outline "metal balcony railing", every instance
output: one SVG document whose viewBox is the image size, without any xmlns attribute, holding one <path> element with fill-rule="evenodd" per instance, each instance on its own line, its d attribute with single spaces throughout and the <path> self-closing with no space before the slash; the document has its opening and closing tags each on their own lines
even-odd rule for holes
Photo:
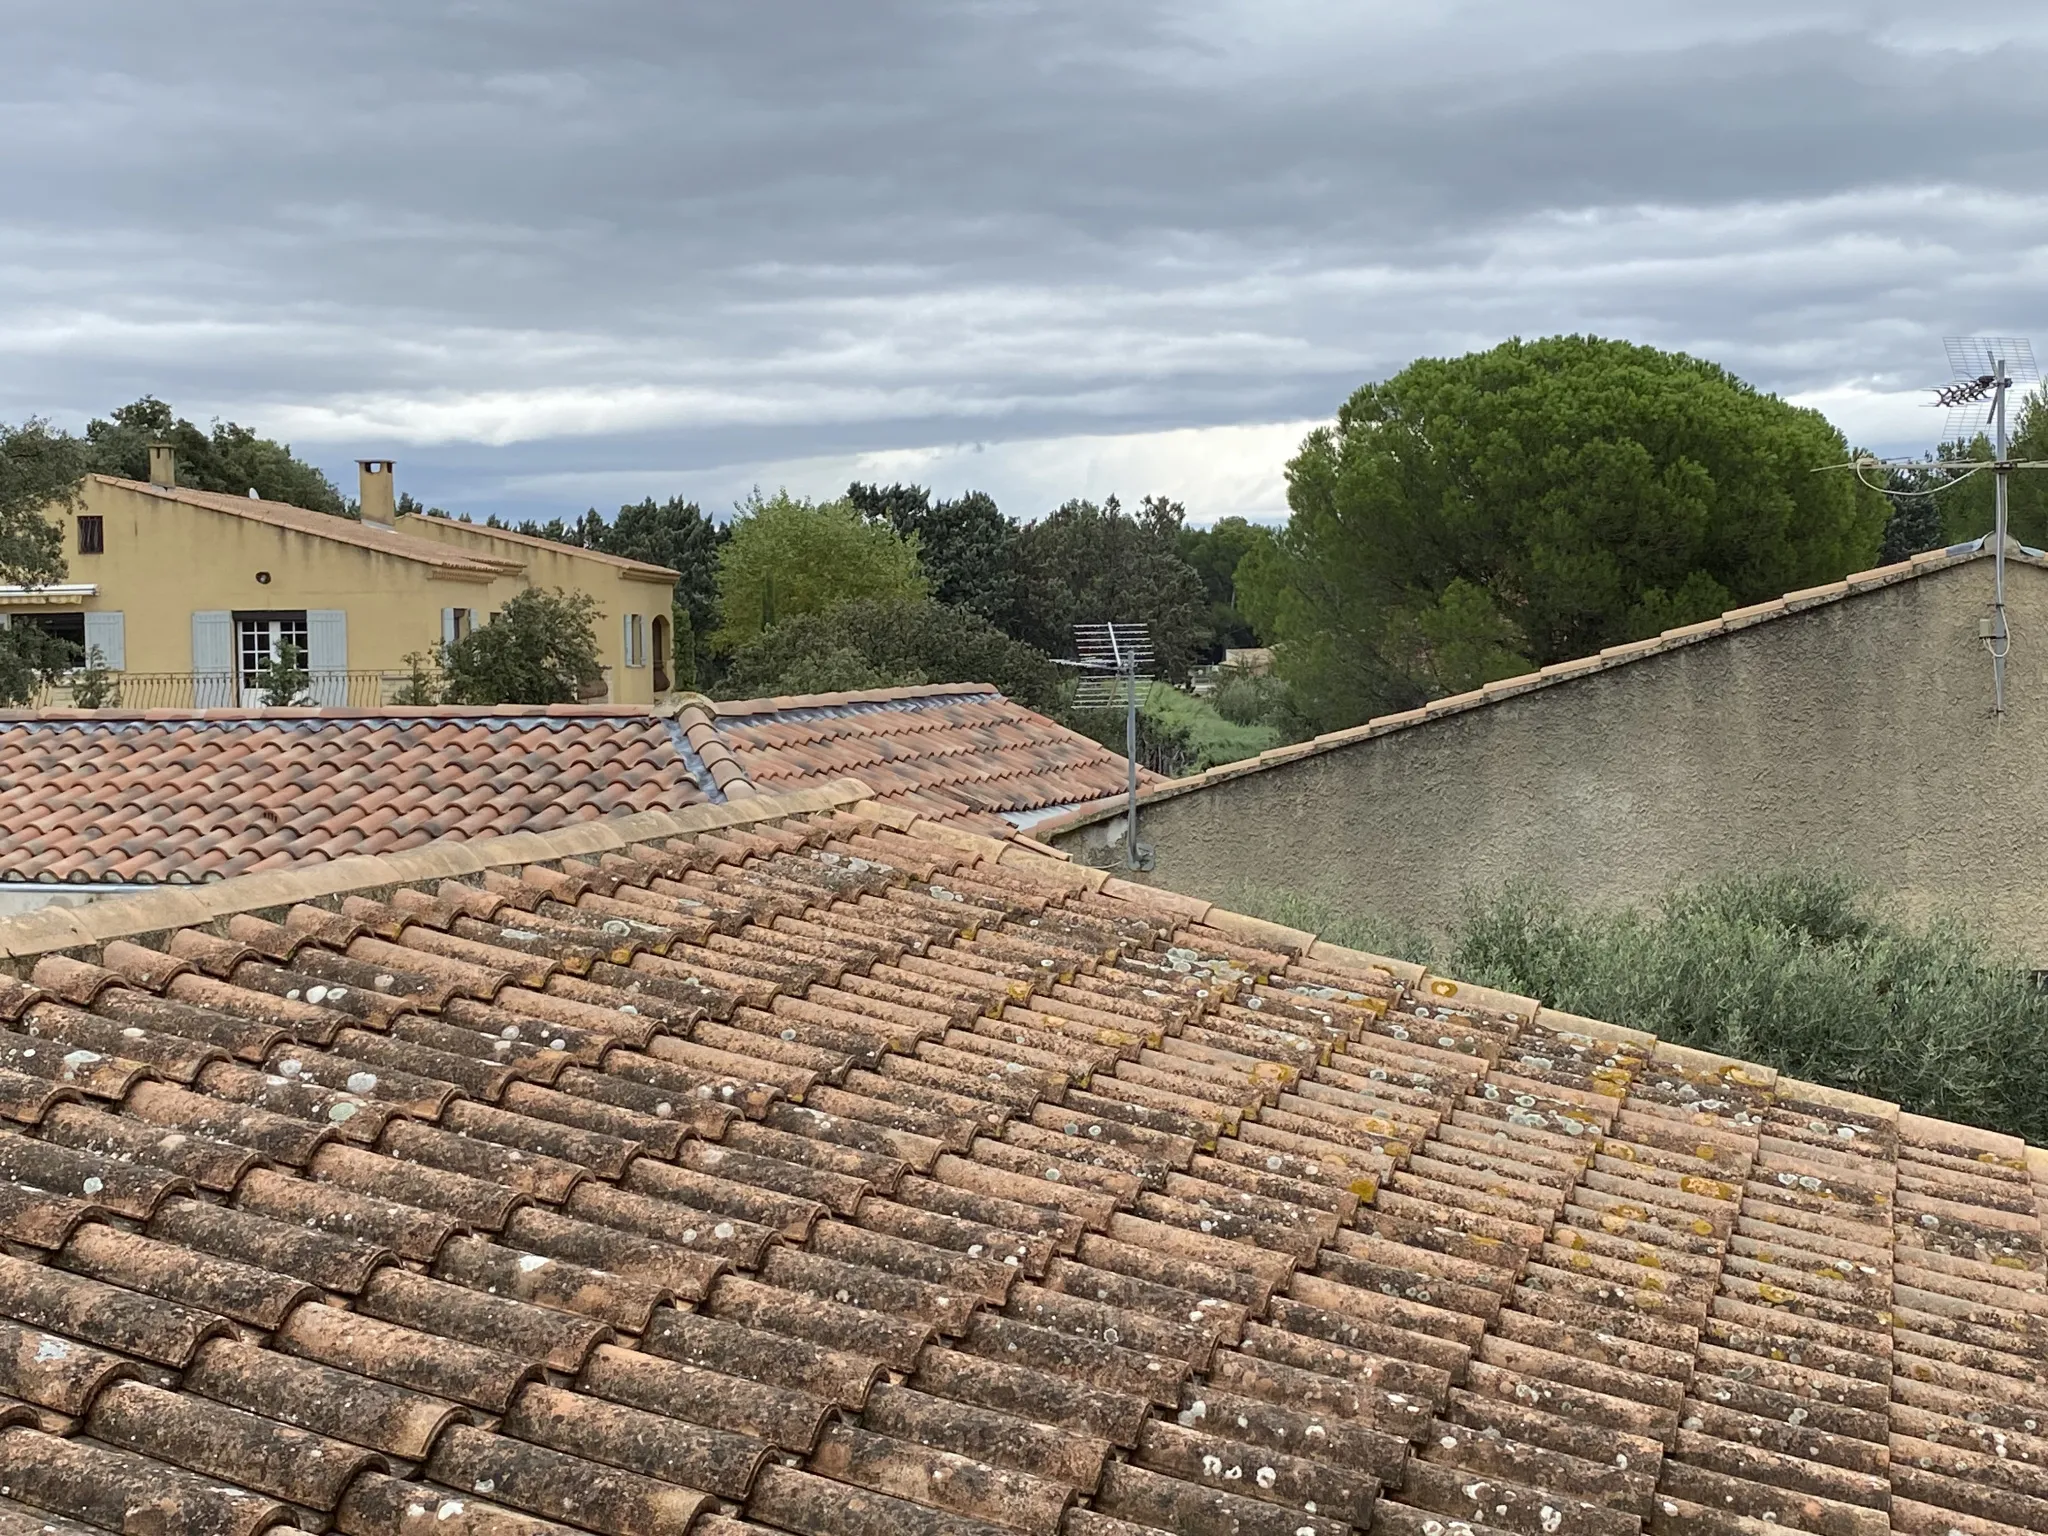
<svg viewBox="0 0 2048 1536">
<path fill-rule="evenodd" d="M 114 694 L 101 706 L 126 710 L 257 707 L 263 702 L 256 692 L 239 688 L 233 675 L 226 673 L 114 672 L 107 675 Z M 405 673 L 366 671 L 327 671 L 311 674 L 303 702 L 314 706 L 367 709 L 391 704 L 408 679 Z M 43 709 L 78 707 L 79 676 L 74 674 L 45 685 L 32 700 L 31 708 Z"/>
</svg>

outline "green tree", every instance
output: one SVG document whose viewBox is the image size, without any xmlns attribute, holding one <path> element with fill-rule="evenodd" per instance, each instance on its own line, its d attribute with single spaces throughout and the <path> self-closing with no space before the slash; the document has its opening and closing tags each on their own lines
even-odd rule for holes
<svg viewBox="0 0 2048 1536">
<path fill-rule="evenodd" d="M 917 544 L 885 526 L 868 522 L 846 501 L 815 503 L 779 491 L 770 498 L 755 492 L 739 506 L 716 564 L 721 625 L 711 639 L 720 651 L 731 651 L 780 622 L 801 615 L 818 613 L 856 599 L 916 599 L 926 595 L 927 584 L 918 562 Z"/>
<path fill-rule="evenodd" d="M 264 706 L 278 708 L 305 705 L 308 701 L 309 673 L 304 664 L 305 659 L 300 647 L 288 640 L 278 646 L 256 671 L 253 680 Z"/>
<path fill-rule="evenodd" d="M 1223 649 L 1254 646 L 1258 638 L 1251 623 L 1237 605 L 1237 570 L 1254 547 L 1272 542 L 1273 530 L 1236 515 L 1220 519 L 1208 528 L 1182 528 L 1179 535 L 1180 554 L 1200 576 L 1209 605 L 1209 636 L 1206 648 L 1209 660 L 1220 660 Z"/>
<path fill-rule="evenodd" d="M 34 417 L 18 426 L 0 425 L 0 585 L 38 587 L 62 582 L 67 574 L 59 525 L 44 515 L 48 508 L 76 506 L 78 484 L 89 465 L 81 444 L 75 438 Z M 26 704 L 43 684 L 78 660 L 74 650 L 33 626 L 15 625 L 0 629 L 0 703 Z"/>
<path fill-rule="evenodd" d="M 231 422 L 213 424 L 210 433 L 177 416 L 170 406 L 150 395 L 88 423 L 85 436 L 90 469 L 122 478 L 146 481 L 149 472 L 148 447 L 151 442 L 169 441 L 177 451 L 179 485 L 240 496 L 254 489 L 259 497 L 336 515 L 355 516 L 323 471 L 293 456 L 288 445 L 258 436 L 253 430 Z"/>
<path fill-rule="evenodd" d="M 115 708 L 120 702 L 119 676 L 108 667 L 104 654 L 97 645 L 87 649 L 82 667 L 71 675 L 69 686 L 72 707 L 83 709 Z"/>
<path fill-rule="evenodd" d="M 915 540 L 921 565 L 931 585 L 932 596 L 941 603 L 966 608 L 1006 628 L 1012 623 L 1021 594 L 1016 562 L 1018 530 L 986 493 L 971 491 L 958 499 L 934 501 L 923 487 L 895 484 L 885 488 L 856 482 L 848 487 L 846 500 L 871 522 L 888 526 L 904 538 Z"/>
<path fill-rule="evenodd" d="M 719 688 L 721 697 L 734 698 L 953 682 L 985 682 L 1022 705 L 1045 712 L 1056 708 L 1063 689 L 1059 671 L 1045 654 L 1008 636 L 983 617 L 966 609 L 915 598 L 855 599 L 822 612 L 788 617 L 736 649 Z"/>
<path fill-rule="evenodd" d="M 601 686 L 602 670 L 595 630 L 596 600 L 588 594 L 530 587 L 508 600 L 494 621 L 443 647 L 438 667 L 442 677 L 441 702 L 462 705 L 573 703 L 587 691 Z"/>
<path fill-rule="evenodd" d="M 395 691 L 392 702 L 397 705 L 415 707 L 429 707 L 442 703 L 442 682 L 438 655 L 415 650 L 402 657 L 407 670 L 405 680 Z"/>
<path fill-rule="evenodd" d="M 1300 705 L 1326 729 L 1628 640 L 1849 573 L 1874 559 L 1888 511 L 1882 497 L 1847 474 L 1814 474 L 1849 457 L 1844 439 L 1821 415 L 1758 392 L 1709 362 L 1616 341 L 1573 336 L 1507 343 L 1483 354 L 1418 361 L 1384 383 L 1362 387 L 1342 406 L 1335 426 L 1312 431 L 1288 467 L 1290 520 L 1271 554 L 1250 551 L 1239 571 L 1240 600 L 1260 632 L 1275 642 Z"/>
<path fill-rule="evenodd" d="M 1202 652 L 1208 632 L 1208 603 L 1201 577 L 1179 552 L 1185 509 L 1164 497 L 1145 497 L 1136 515 L 1126 513 L 1113 495 L 1100 505 L 1083 500 L 1069 501 L 1047 517 L 1019 530 L 1018 555 L 1024 602 L 1013 634 L 1053 656 L 1072 656 L 1075 625 L 1116 621 L 1146 624 L 1156 653 L 1158 674 L 1176 682 L 1184 680 Z"/>
</svg>

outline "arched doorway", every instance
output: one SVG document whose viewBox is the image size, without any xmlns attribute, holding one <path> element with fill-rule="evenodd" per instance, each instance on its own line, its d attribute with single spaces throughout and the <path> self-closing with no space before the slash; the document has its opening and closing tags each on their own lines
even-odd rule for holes
<svg viewBox="0 0 2048 1536">
<path fill-rule="evenodd" d="M 670 618 L 663 615 L 655 615 L 651 625 L 651 644 L 654 690 L 658 695 L 671 689 L 672 647 Z"/>
</svg>

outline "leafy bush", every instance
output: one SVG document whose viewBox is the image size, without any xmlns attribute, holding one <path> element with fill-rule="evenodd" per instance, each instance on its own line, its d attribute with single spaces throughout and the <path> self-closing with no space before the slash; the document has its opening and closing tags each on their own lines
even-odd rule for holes
<svg viewBox="0 0 2048 1536">
<path fill-rule="evenodd" d="M 532 588 L 510 598 L 494 620 L 441 649 L 441 702 L 459 705 L 570 703 L 601 686 L 602 670 L 594 628 L 597 601 L 588 594 Z"/>
<path fill-rule="evenodd" d="M 309 674 L 304 664 L 304 653 L 296 644 L 287 641 L 280 644 L 255 672 L 252 679 L 264 706 L 275 708 L 302 706 L 308 702 Z"/>
<path fill-rule="evenodd" d="M 791 616 L 736 649 L 718 690 L 721 697 L 736 698 L 947 682 L 986 682 L 1026 707 L 1047 711 L 1057 706 L 1062 684 L 1058 670 L 1043 653 L 1009 637 L 987 620 L 968 610 L 917 598 L 849 600 L 824 612 Z"/>
<path fill-rule="evenodd" d="M 1650 913 L 1575 908 L 1553 893 L 1525 885 L 1469 904 L 1440 967 L 1446 974 L 1535 996 L 1561 1009 L 1652 1032 L 1666 1040 L 1776 1067 L 1789 1075 L 1896 1102 L 1912 1112 L 1985 1127 L 2038 1142 L 2048 1138 L 2048 1000 L 2021 965 L 1992 949 L 1981 933 L 1953 919 L 1905 922 L 1866 886 L 1839 873 L 1792 871 L 1715 880 L 1672 894 Z M 1344 925 L 1318 926 L 1314 903 L 1267 900 L 1265 913 L 1344 941 Z"/>
</svg>

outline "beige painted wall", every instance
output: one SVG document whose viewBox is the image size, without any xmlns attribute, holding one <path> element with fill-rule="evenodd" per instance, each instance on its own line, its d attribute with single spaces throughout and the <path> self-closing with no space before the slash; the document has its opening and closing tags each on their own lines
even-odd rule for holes
<svg viewBox="0 0 2048 1536">
<path fill-rule="evenodd" d="M 1676 881 L 1800 860 L 1835 860 L 1880 882 L 1912 912 L 1963 910 L 2031 960 L 2048 963 L 2048 570 L 2019 562 L 2009 566 L 2008 714 L 1992 717 L 1990 665 L 1976 635 L 1991 594 L 1992 562 L 1984 558 L 1158 802 L 1140 813 L 1142 838 L 1157 849 L 1156 883 L 1215 900 L 1252 886 L 1292 889 L 1438 932 L 1456 914 L 1462 888 L 1490 891 L 1521 875 L 1543 877 L 1583 900 L 1648 904 Z M 1099 845 L 1121 821 L 1054 837 L 1071 851 Z"/>
<path fill-rule="evenodd" d="M 442 639 L 442 609 L 465 608 L 487 615 L 529 584 L 589 592 L 598 599 L 597 637 L 616 703 L 643 704 L 653 701 L 652 667 L 624 665 L 622 613 L 667 614 L 667 584 L 627 579 L 611 564 L 525 548 L 460 551 L 523 561 L 526 571 L 488 580 L 464 579 L 421 563 L 96 480 L 86 481 L 77 507 L 48 514 L 62 527 L 69 582 L 95 584 L 97 596 L 56 606 L 60 610 L 122 612 L 128 673 L 193 671 L 192 615 L 195 610 L 340 609 L 348 613 L 347 661 L 350 672 L 402 672 L 409 652 L 432 652 Z M 80 554 L 75 527 L 79 514 L 103 518 L 104 553 Z M 425 520 L 407 518 L 401 531 L 420 538 Z"/>
<path fill-rule="evenodd" d="M 514 538 L 496 530 L 451 519 L 405 515 L 395 524 L 402 533 L 433 540 L 466 555 L 523 562 L 531 585 L 590 593 L 598 601 L 597 635 L 605 664 L 610 667 L 615 702 L 651 703 L 656 696 L 652 648 L 654 619 L 670 619 L 674 577 L 666 574 L 658 577 L 598 558 L 573 548 L 532 537 Z M 626 615 L 638 615 L 641 627 L 641 660 L 627 666 L 624 643 Z"/>
</svg>

